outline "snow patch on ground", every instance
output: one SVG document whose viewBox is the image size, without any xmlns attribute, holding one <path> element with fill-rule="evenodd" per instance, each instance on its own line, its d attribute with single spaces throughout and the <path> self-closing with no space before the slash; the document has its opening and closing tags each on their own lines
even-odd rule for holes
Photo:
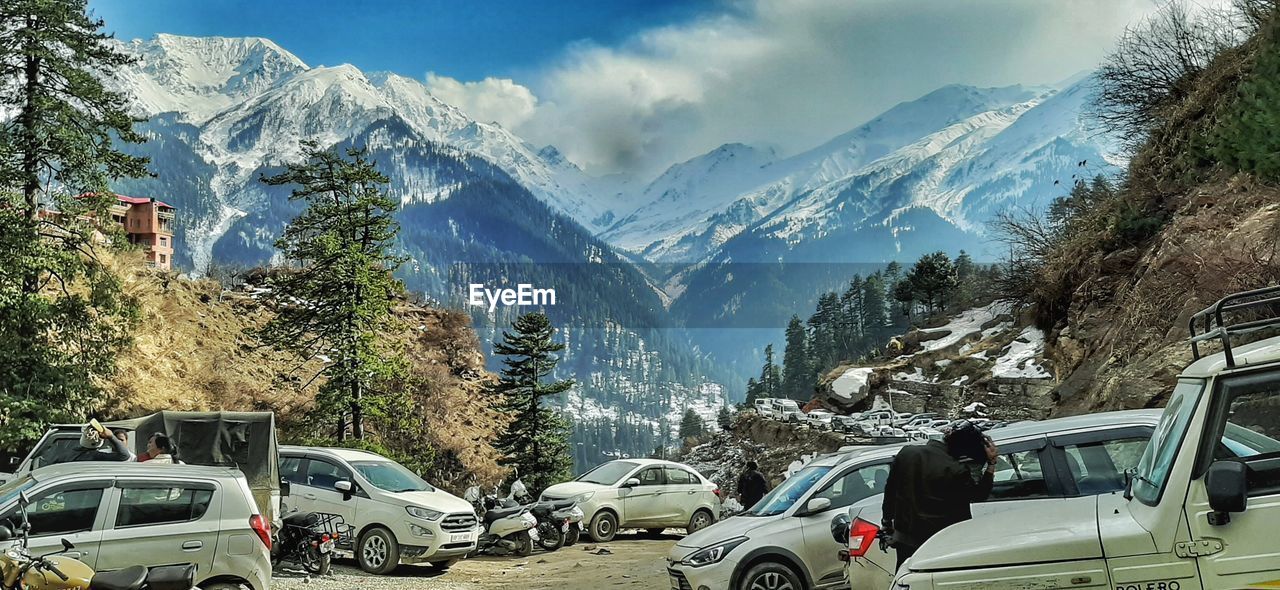
<svg viewBox="0 0 1280 590">
<path fill-rule="evenodd" d="M 981 333 L 985 335 L 982 326 L 1008 311 L 1008 305 L 1000 302 L 996 302 L 983 307 L 967 310 L 956 316 L 947 324 L 938 328 L 924 329 L 920 331 L 928 334 L 947 333 L 945 337 L 921 343 L 924 351 L 935 351 L 947 348 L 959 342 L 970 335 Z"/>
<path fill-rule="evenodd" d="M 868 379 L 875 369 L 864 367 L 858 367 L 846 371 L 832 383 L 832 390 L 834 394 L 844 399 L 853 399 L 853 395 L 865 391 L 868 385 Z"/>
<path fill-rule="evenodd" d="M 919 383 L 927 383 L 931 381 L 924 375 L 923 368 L 919 367 L 914 367 L 914 372 L 910 373 L 902 372 L 895 373 L 894 379 L 898 381 L 914 382 Z"/>
<path fill-rule="evenodd" d="M 1033 327 L 1026 327 L 997 360 L 992 370 L 993 377 L 1000 378 L 1048 378 L 1052 375 L 1037 363 L 1037 358 L 1043 353 L 1045 344 L 1045 335 L 1040 329 Z"/>
</svg>

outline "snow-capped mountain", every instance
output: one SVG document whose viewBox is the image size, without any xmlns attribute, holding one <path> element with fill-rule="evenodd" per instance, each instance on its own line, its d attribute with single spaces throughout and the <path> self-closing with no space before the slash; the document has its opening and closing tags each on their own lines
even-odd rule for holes
<svg viewBox="0 0 1280 590">
<path fill-rule="evenodd" d="M 253 201 L 251 175 L 255 169 L 296 160 L 305 139 L 331 145 L 393 116 L 405 122 L 419 137 L 476 154 L 495 164 L 557 210 L 590 228 L 601 229 L 592 220 L 609 220 L 610 208 L 591 196 L 595 181 L 551 147 L 536 148 L 495 123 L 480 122 L 433 96 L 422 82 L 394 74 L 367 74 L 350 65 L 312 67 L 269 40 L 252 38 L 188 37 L 161 34 L 154 39 L 123 44 L 123 49 L 139 58 L 139 63 L 122 71 L 119 80 L 141 114 L 152 116 L 173 112 L 172 123 L 189 126 L 193 152 L 215 172 L 209 183 L 210 215 L 189 220 L 181 239 L 196 268 L 204 268 L 214 245 Z M 427 190 L 415 194 L 440 196 L 441 190 Z"/>
</svg>

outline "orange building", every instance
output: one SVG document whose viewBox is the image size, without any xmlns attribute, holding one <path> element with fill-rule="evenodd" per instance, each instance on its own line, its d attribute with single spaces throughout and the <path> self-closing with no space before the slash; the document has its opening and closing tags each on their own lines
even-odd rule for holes
<svg viewBox="0 0 1280 590">
<path fill-rule="evenodd" d="M 123 226 L 130 243 L 141 246 L 146 253 L 148 262 L 159 270 L 171 270 L 174 251 L 173 228 L 175 217 L 175 208 L 153 198 L 142 198 L 117 195 L 118 203 L 112 206 L 111 213 L 112 219 Z"/>
</svg>

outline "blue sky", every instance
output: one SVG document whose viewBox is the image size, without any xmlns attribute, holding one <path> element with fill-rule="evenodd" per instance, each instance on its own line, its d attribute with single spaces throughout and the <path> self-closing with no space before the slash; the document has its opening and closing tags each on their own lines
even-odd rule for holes
<svg viewBox="0 0 1280 590">
<path fill-rule="evenodd" d="M 714 6 L 702 0 L 476 0 L 472 1 L 424 0 L 91 0 L 90 7 L 107 22 L 107 29 L 122 39 L 149 38 L 158 32 L 199 36 L 259 36 L 271 39 L 311 65 L 351 63 L 367 71 L 388 70 L 419 78 L 429 71 L 465 80 L 520 76 L 557 57 L 567 47 L 581 42 L 611 46 L 644 29 L 690 18 Z"/>
</svg>

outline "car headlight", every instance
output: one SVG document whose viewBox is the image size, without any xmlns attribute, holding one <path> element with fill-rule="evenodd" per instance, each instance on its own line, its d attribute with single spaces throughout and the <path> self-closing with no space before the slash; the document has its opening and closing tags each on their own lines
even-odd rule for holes
<svg viewBox="0 0 1280 590">
<path fill-rule="evenodd" d="M 694 567 L 699 567 L 717 563 L 724 559 L 733 549 L 747 541 L 748 537 L 737 537 L 697 551 L 684 559 L 682 564 Z"/>
<path fill-rule="evenodd" d="M 594 496 L 594 492 L 587 492 L 574 497 L 570 499 L 576 503 L 583 503 L 588 501 Z"/>
<path fill-rule="evenodd" d="M 415 506 L 407 506 L 406 509 L 411 516 L 431 521 L 435 521 L 442 517 L 445 514 L 442 512 Z"/>
</svg>

